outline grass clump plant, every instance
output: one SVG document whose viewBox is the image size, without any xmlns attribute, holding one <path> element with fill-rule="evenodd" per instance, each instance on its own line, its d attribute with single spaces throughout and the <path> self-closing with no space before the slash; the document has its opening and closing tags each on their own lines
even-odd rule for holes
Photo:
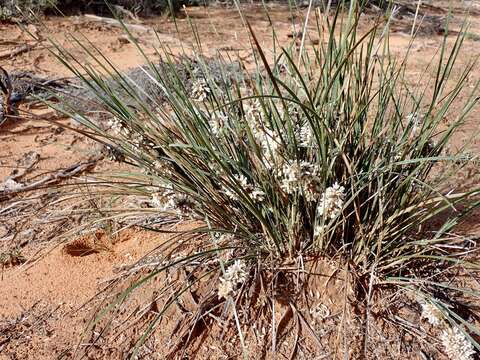
<svg viewBox="0 0 480 360">
<path fill-rule="evenodd" d="M 102 314 L 107 312 L 160 273 L 187 267 L 189 276 L 175 284 L 173 298 L 166 295 L 163 304 L 136 343 L 132 355 L 147 340 L 172 304 L 195 287 L 202 286 L 203 294 L 196 312 L 185 320 L 192 328 L 180 334 L 175 351 L 191 343 L 204 324 L 223 318 L 237 329 L 244 356 L 248 356 L 245 325 L 251 327 L 259 314 L 271 324 L 266 337 L 269 349 L 275 353 L 282 329 L 291 317 L 314 344 L 319 342 L 303 309 L 311 289 L 311 279 L 317 262 L 326 260 L 349 279 L 352 292 L 344 297 L 358 309 L 363 338 L 355 354 L 369 356 L 372 349 L 370 329 L 374 304 L 402 295 L 419 302 L 418 308 L 433 327 L 445 331 L 437 344 L 463 343 L 467 360 L 479 346 L 474 339 L 480 334 L 474 320 L 474 308 L 464 305 L 479 300 L 476 288 L 447 279 L 453 271 L 472 274 L 478 270 L 475 245 L 463 236 L 453 235 L 459 222 L 479 205 L 480 188 L 463 189 L 455 180 L 456 171 L 475 162 L 463 146 L 452 153 L 449 144 L 477 102 L 478 83 L 462 106 L 452 111 L 476 62 L 469 63 L 451 80 L 464 38 L 463 28 L 453 43 L 447 42 L 447 34 L 434 62 L 424 74 L 426 82 L 411 86 L 408 71 L 409 50 L 403 59 L 392 55 L 389 40 L 389 22 L 380 21 L 363 33 L 359 28 L 362 4 L 352 0 L 346 8 L 328 16 L 318 11 L 314 14 L 320 40 L 318 45 L 297 50 L 293 44 L 279 44 L 274 35 L 273 56 L 259 45 L 254 30 L 249 29 L 257 67 L 238 76 L 227 73 L 227 60 L 217 60 L 214 74 L 209 60 L 201 55 L 201 43 L 180 69 L 166 48 L 161 50 L 161 65 L 149 61 L 144 71 L 163 93 L 162 99 L 141 100 L 150 94 L 131 78 L 117 70 L 99 51 L 79 42 L 91 56 L 92 64 L 82 64 L 58 46 L 58 58 L 77 76 L 102 105 L 111 121 L 101 124 L 66 100 L 61 110 L 91 129 L 90 136 L 103 143 L 113 158 L 131 165 L 131 171 L 108 178 L 115 194 L 146 196 L 151 199 L 148 214 L 164 214 L 192 221 L 194 228 L 184 242 L 173 236 L 170 245 L 170 256 L 125 290 Z M 275 304 L 279 301 L 291 310 L 279 321 L 275 316 Z M 350 345 L 338 344 L 337 356 L 347 353 Z M 111 86 L 113 80 L 122 91 L 122 97 Z M 148 230 L 157 230 L 151 223 L 141 225 Z M 298 337 L 291 354 L 299 350 Z M 119 209 L 112 217 L 123 217 Z M 392 315 L 394 310 L 388 308 L 384 314 Z M 129 96 L 128 107 L 121 99 Z M 125 217 L 135 211 L 128 208 Z"/>
<path fill-rule="evenodd" d="M 2 0 L 0 3 L 0 21 L 9 21 L 14 20 L 29 21 L 33 20 L 36 16 L 54 8 L 57 4 L 56 0 Z"/>
</svg>

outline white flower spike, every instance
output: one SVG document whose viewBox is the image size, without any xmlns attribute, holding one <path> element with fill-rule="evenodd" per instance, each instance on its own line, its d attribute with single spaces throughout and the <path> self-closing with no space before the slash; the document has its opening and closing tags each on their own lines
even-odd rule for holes
<svg viewBox="0 0 480 360">
<path fill-rule="evenodd" d="M 442 331 L 440 338 L 446 354 L 451 360 L 473 360 L 473 355 L 476 353 L 470 341 L 468 341 L 464 334 L 456 327 Z"/>
<path fill-rule="evenodd" d="M 344 204 L 345 194 L 345 188 L 336 183 L 332 186 L 327 188 L 321 198 L 317 208 L 317 212 L 318 216 L 327 218 L 332 219 L 336 218 L 341 212 L 343 208 Z"/>
</svg>

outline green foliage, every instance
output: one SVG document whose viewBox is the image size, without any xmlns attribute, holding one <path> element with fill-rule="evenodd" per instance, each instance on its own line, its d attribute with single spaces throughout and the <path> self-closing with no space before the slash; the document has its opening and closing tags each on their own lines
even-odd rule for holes
<svg viewBox="0 0 480 360">
<path fill-rule="evenodd" d="M 145 101 L 142 86 L 106 63 L 100 53 L 86 46 L 96 67 L 107 73 L 130 97 L 128 106 L 93 66 L 77 62 L 60 48 L 59 59 L 78 76 L 103 105 L 112 119 L 106 128 L 66 102 L 63 110 L 93 130 L 99 140 L 106 143 L 116 158 L 131 164 L 139 170 L 122 176 L 130 185 L 123 188 L 124 193 L 151 195 L 157 211 L 203 220 L 197 232 L 211 232 L 215 241 L 203 255 L 205 259 L 214 256 L 216 247 L 234 249 L 234 259 L 246 259 L 251 266 L 269 261 L 278 267 L 300 256 L 335 258 L 345 262 L 366 283 L 374 281 L 429 292 L 422 285 L 422 273 L 452 263 L 475 269 L 465 258 L 465 247 L 449 248 L 451 233 L 461 219 L 479 204 L 480 189 L 453 190 L 455 171 L 473 161 L 462 149 L 452 154 L 447 151 L 449 143 L 477 101 L 478 83 L 466 102 L 455 114 L 451 113 L 452 104 L 457 100 L 473 67 L 473 62 L 461 70 L 455 82 L 450 78 L 463 41 L 463 30 L 450 48 L 444 43 L 439 53 L 434 78 L 425 85 L 408 86 L 406 67 L 408 59 L 396 59 L 390 52 L 387 26 L 378 24 L 365 34 L 358 31 L 361 8 L 353 1 L 346 18 L 340 21 L 340 11 L 331 19 L 317 15 L 320 44 L 311 51 L 275 44 L 274 61 L 268 62 L 252 31 L 251 36 L 257 56 L 257 70 L 232 81 L 226 70 L 221 77 L 213 76 L 205 58 L 199 55 L 185 67 L 188 82 L 165 50 L 162 67 L 149 63 L 149 76 L 163 93 L 165 102 Z M 436 287 L 442 281 L 431 276 L 428 281 L 428 290 Z M 453 119 L 447 126 L 442 123 L 446 117 Z"/>
<path fill-rule="evenodd" d="M 53 9 L 57 4 L 57 0 L 2 0 L 0 3 L 0 21 L 10 20 L 12 19 L 29 20 L 35 17 L 36 15 L 44 13 L 45 11 Z"/>
<path fill-rule="evenodd" d="M 367 269 L 375 262 L 388 267 L 402 259 L 408 262 L 419 256 L 415 230 L 439 213 L 452 207 L 467 196 L 443 196 L 442 186 L 447 182 L 445 170 L 432 174 L 432 169 L 441 164 L 469 160 L 460 154 L 445 156 L 444 150 L 452 134 L 463 122 L 471 103 L 446 130 L 440 131 L 439 126 L 471 69 L 467 66 L 454 89 L 444 96 L 443 90 L 462 41 L 459 37 L 446 64 L 440 63 L 433 93 L 427 98 L 426 92 L 405 88 L 404 67 L 390 56 L 387 43 L 377 44 L 377 27 L 358 40 L 353 21 L 338 40 L 331 34 L 329 42 L 316 50 L 312 58 L 306 54 L 301 62 L 296 61 L 284 50 L 267 78 L 255 73 L 253 82 L 231 84 L 212 77 L 202 57 L 189 70 L 192 83 L 188 88 L 174 67 L 152 68 L 158 87 L 164 91 L 168 107 L 140 101 L 145 95 L 141 89 L 120 74 L 112 74 L 136 103 L 134 111 L 124 106 L 124 102 L 96 73 L 91 73 L 94 81 L 85 79 L 116 120 L 111 124 L 117 132 L 115 139 L 112 132 L 103 134 L 136 166 L 148 173 L 146 178 L 159 188 L 180 193 L 191 200 L 193 214 L 204 217 L 216 230 L 234 231 L 246 249 L 253 249 L 280 257 L 310 252 L 333 255 L 339 251 L 346 252 L 355 263 Z M 328 204 L 328 193 L 338 192 L 338 204 Z M 450 230 L 453 224 L 448 223 L 435 238 Z"/>
<path fill-rule="evenodd" d="M 175 13 L 179 11 L 184 3 L 184 0 L 143 0 L 139 1 L 133 0 L 115 0 L 106 2 L 104 1 L 95 1 L 83 0 L 79 1 L 61 0 L 58 7 L 63 11 L 68 12 L 72 10 L 91 11 L 97 14 L 109 16 L 111 13 L 111 6 L 115 11 L 118 6 L 125 10 L 132 12 L 135 15 L 147 17 L 153 15 L 164 14 Z M 123 16 L 121 10 L 118 15 Z"/>
<path fill-rule="evenodd" d="M 127 0 L 117 0 L 105 2 L 106 1 L 98 1 L 82 0 L 78 1 L 66 0 L 2 0 L 0 3 L 0 21 L 12 20 L 31 21 L 40 15 L 50 12 L 54 13 L 58 10 L 64 13 L 70 13 L 74 11 L 87 11 L 96 13 L 102 15 L 111 15 L 111 11 L 110 6 L 119 6 L 139 16 L 150 16 L 160 14 L 177 13 L 185 2 L 181 0 L 145 0 L 141 1 Z M 121 12 L 117 15 L 122 16 Z"/>
<path fill-rule="evenodd" d="M 178 12 L 181 8 L 181 7 L 185 2 L 181 0 L 144 0 L 140 1 L 132 0 L 116 0 L 111 4 L 119 5 L 139 15 L 144 16 L 150 16 L 156 14 L 163 14 L 170 13 L 173 9 L 173 13 Z"/>
</svg>

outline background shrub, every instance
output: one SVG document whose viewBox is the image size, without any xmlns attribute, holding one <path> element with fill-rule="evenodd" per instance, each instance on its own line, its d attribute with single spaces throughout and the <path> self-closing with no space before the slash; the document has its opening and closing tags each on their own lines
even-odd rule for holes
<svg viewBox="0 0 480 360">
<path fill-rule="evenodd" d="M 26 20 L 31 19 L 35 15 L 42 14 L 47 11 L 52 9 L 59 3 L 55 0 L 0 0 L 0 20 L 2 21 L 9 20 L 15 18 Z"/>
<path fill-rule="evenodd" d="M 39 15 L 55 13 L 56 15 L 58 10 L 62 13 L 69 14 L 79 12 L 92 12 L 99 15 L 111 16 L 111 10 L 105 1 L 101 0 L 94 1 L 86 0 L 80 0 L 76 1 L 68 0 L 0 0 L 0 20 L 5 20 L 18 19 L 24 21 L 30 21 Z M 138 16 L 150 16 L 169 13 L 171 7 L 175 12 L 179 11 L 182 5 L 187 3 L 182 0 L 144 0 L 140 1 L 128 0 L 114 0 L 107 2 L 114 6 L 118 5 Z"/>
</svg>

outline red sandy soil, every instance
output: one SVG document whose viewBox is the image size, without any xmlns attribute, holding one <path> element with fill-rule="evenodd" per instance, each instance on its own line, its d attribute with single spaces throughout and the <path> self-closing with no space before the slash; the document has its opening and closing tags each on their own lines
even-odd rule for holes
<svg viewBox="0 0 480 360">
<path fill-rule="evenodd" d="M 55 237 L 56 228 L 34 219 L 36 212 L 19 213 L 14 223 L 3 224 L 0 218 L 0 250 L 4 251 L 15 244 L 22 244 L 22 254 L 35 261 L 19 266 L 9 266 L 2 271 L 0 283 L 0 359 L 40 359 L 71 358 L 91 317 L 94 306 L 89 301 L 98 293 L 105 281 L 115 276 L 122 265 L 134 263 L 167 239 L 170 235 L 141 232 L 133 229 L 121 232 L 113 244 L 105 241 L 106 235 L 91 234 L 79 239 L 90 243 L 99 235 L 105 247 L 82 257 L 55 242 L 44 240 L 41 236 Z M 0 184 L 16 167 L 27 152 L 36 151 L 41 159 L 22 181 L 28 182 L 48 172 L 63 168 L 84 160 L 98 151 L 89 140 L 69 130 L 60 130 L 47 120 L 20 120 L 0 131 Z M 52 37 L 71 50 L 82 60 L 87 56 L 74 47 L 73 41 L 64 39 L 68 33 L 84 35 L 122 70 L 142 64 L 142 58 L 133 45 L 124 40 L 121 29 L 88 21 L 82 17 L 67 18 L 50 18 L 30 29 L 36 31 L 44 38 Z M 235 58 L 239 56 L 250 67 L 253 60 L 246 30 L 242 26 L 238 13 L 233 9 L 199 7 L 186 10 L 197 24 L 207 56 L 220 51 Z M 56 62 L 47 41 L 43 41 L 31 50 L 13 57 L 0 60 L 0 65 L 11 71 L 30 70 L 45 76 L 69 76 L 68 71 Z M 147 19 L 143 25 L 158 31 L 160 41 L 167 44 L 174 53 L 179 53 L 181 44 L 191 49 L 193 41 L 187 19 L 177 19 L 179 34 L 175 32 L 175 23 L 165 18 Z M 443 38 L 438 34 L 418 38 L 408 67 L 413 84 L 429 62 Z M 480 55 L 480 19 L 479 10 L 473 11 L 473 20 L 470 32 L 477 35 L 467 39 L 458 65 L 460 69 L 475 56 Z M 263 46 L 271 43 L 272 29 L 260 7 L 246 8 L 246 18 L 251 22 Z M 2 24 L 0 28 L 0 54 L 26 43 L 34 43 L 14 25 Z M 288 41 L 292 19 L 287 8 L 272 6 L 270 12 L 279 38 Z M 154 47 L 160 43 L 153 32 L 133 32 L 150 57 L 155 57 Z M 391 42 L 394 52 L 400 56 L 405 53 L 410 38 L 404 32 L 393 33 Z M 480 126 L 480 110 L 476 107 L 463 130 L 465 137 Z M 119 354 L 99 352 L 88 358 L 121 358 Z M 480 68 L 476 68 L 466 85 L 471 86 L 480 78 Z M 479 223 L 473 220 L 465 231 L 480 233 Z M 479 153 L 480 143 L 477 139 L 470 148 L 473 153 Z M 213 358 L 223 358 L 219 351 L 203 352 Z M 95 170 L 108 170 L 111 164 L 101 162 Z M 0 203 L 0 211 L 21 198 Z M 47 110 L 31 110 L 36 114 L 55 115 Z M 463 143 L 464 137 L 461 133 L 455 140 L 456 146 Z M 13 226 L 20 235 L 12 238 L 9 231 Z M 459 181 L 463 181 L 468 174 L 459 174 Z M 157 355 L 148 355 L 144 358 L 162 358 Z M 43 256 L 36 258 L 37 251 L 42 251 Z M 295 21 L 298 25 L 302 19 L 296 17 Z M 448 41 L 453 43 L 454 37 L 450 36 Z M 368 27 L 368 16 L 364 26 Z M 32 229 L 37 236 L 31 236 Z M 68 222 L 66 226 L 75 226 Z"/>
<path fill-rule="evenodd" d="M 116 244 L 110 249 L 82 256 L 71 255 L 64 246 L 57 246 L 37 262 L 6 271 L 1 282 L 3 296 L 0 299 L 0 317 L 20 320 L 12 331 L 25 332 L 13 350 L 8 345 L 1 353 L 8 358 L 52 359 L 63 352 L 71 352 L 77 344 L 79 336 L 85 329 L 86 323 L 92 307 L 87 304 L 98 292 L 99 283 L 115 275 L 115 270 L 124 265 L 132 264 L 165 240 L 166 235 L 154 236 L 129 230 L 122 233 Z M 47 319 L 42 318 L 48 313 Z"/>
</svg>

